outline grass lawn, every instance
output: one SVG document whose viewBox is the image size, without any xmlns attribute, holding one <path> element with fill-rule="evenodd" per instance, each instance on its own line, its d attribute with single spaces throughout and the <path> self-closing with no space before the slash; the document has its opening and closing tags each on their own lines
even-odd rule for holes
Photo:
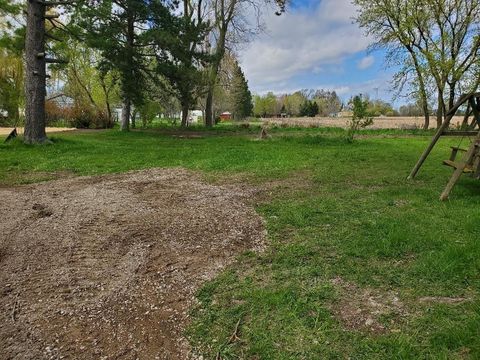
<svg viewBox="0 0 480 360">
<path fill-rule="evenodd" d="M 342 129 L 278 129 L 272 131 L 272 139 L 258 142 L 254 137 L 258 130 L 223 127 L 215 131 L 191 130 L 195 138 L 181 137 L 172 129 L 137 131 L 125 134 L 114 130 L 95 132 L 66 133 L 53 136 L 53 144 L 39 147 L 22 145 L 19 141 L 0 145 L 0 185 L 4 186 L 46 180 L 67 174 L 90 175 L 156 167 L 183 167 L 203 172 L 208 180 L 221 182 L 242 181 L 270 190 L 256 201 L 258 212 L 264 216 L 269 233 L 269 247 L 264 254 L 244 254 L 237 263 L 203 288 L 198 295 L 200 302 L 192 312 L 192 323 L 187 335 L 205 358 L 240 359 L 312 359 L 335 358 L 373 359 L 425 359 L 480 358 L 480 182 L 464 177 L 455 188 L 450 201 L 443 203 L 437 200 L 451 173 L 451 169 L 442 166 L 441 161 L 448 158 L 449 146 L 458 143 L 459 139 L 442 139 L 415 181 L 407 182 L 406 177 L 431 138 L 422 134 L 413 135 L 398 131 L 368 131 L 354 144 L 344 142 Z"/>
</svg>

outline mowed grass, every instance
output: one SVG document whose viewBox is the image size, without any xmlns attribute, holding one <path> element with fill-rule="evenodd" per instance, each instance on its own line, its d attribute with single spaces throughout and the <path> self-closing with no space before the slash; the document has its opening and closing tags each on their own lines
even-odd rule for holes
<svg viewBox="0 0 480 360">
<path fill-rule="evenodd" d="M 53 144 L 45 146 L 26 146 L 18 142 L 0 146 L 0 184 L 5 186 L 43 180 L 66 175 L 91 175 L 157 167 L 183 167 L 203 172 L 208 180 L 222 182 L 245 181 L 266 190 L 256 202 L 258 212 L 264 216 L 268 232 L 268 249 L 262 254 L 246 253 L 221 275 L 205 285 L 198 295 L 199 303 L 192 311 L 192 322 L 187 334 L 195 348 L 207 359 L 317 359 L 332 358 L 375 359 L 480 359 L 480 182 L 463 177 L 448 202 L 439 202 L 438 198 L 451 173 L 451 169 L 441 166 L 441 161 L 449 157 L 449 146 L 458 144 L 459 139 L 442 139 L 415 181 L 405 181 L 406 176 L 431 138 L 392 131 L 368 132 L 353 144 L 345 143 L 342 130 L 320 129 L 273 129 L 271 140 L 257 141 L 254 136 L 258 129 L 222 128 L 216 131 L 195 131 L 201 138 L 180 137 L 172 130 L 120 133 L 115 130 L 54 135 Z M 397 298 L 397 306 L 377 314 L 379 299 Z M 383 327 L 381 331 L 373 331 L 363 324 L 370 316 Z M 343 311 L 361 319 L 356 327 L 341 317 Z M 362 293 L 375 294 L 374 299 L 357 295 Z"/>
</svg>

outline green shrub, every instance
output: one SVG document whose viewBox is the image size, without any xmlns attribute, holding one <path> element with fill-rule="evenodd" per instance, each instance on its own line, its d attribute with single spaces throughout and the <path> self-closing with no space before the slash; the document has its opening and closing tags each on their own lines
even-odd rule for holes
<svg viewBox="0 0 480 360">
<path fill-rule="evenodd" d="M 355 138 L 356 133 L 361 129 L 373 124 L 373 118 L 371 114 L 368 110 L 369 103 L 367 99 L 364 100 L 361 96 L 355 96 L 352 101 L 353 105 L 353 117 L 349 120 L 346 138 L 347 142 L 353 142 Z"/>
</svg>

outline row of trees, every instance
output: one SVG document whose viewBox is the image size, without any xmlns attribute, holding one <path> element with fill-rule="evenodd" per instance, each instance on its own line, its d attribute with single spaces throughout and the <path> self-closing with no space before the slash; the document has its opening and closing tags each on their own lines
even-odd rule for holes
<svg viewBox="0 0 480 360">
<path fill-rule="evenodd" d="M 62 91 L 81 103 L 111 119 L 112 105 L 121 102 L 123 106 L 121 128 L 127 131 L 136 112 L 142 118 L 161 108 L 166 112 L 179 105 L 183 113 L 182 124 L 186 124 L 189 110 L 199 105 L 205 110 L 206 126 L 214 125 L 215 95 L 220 89 L 228 94 L 230 104 L 237 119 L 251 113 L 251 97 L 246 80 L 237 62 L 232 60 L 233 65 L 225 71 L 226 56 L 233 58 L 228 50 L 254 36 L 260 30 L 262 5 L 268 4 L 268 0 L 195 0 L 173 1 L 103 0 L 53 1 L 34 0 L 22 1 L 0 0 L 0 15 L 2 19 L 2 28 L 0 84 L 2 107 L 20 108 L 22 104 L 12 104 L 12 94 L 22 88 L 23 84 L 3 85 L 3 79 L 24 78 L 18 71 L 25 73 L 25 141 L 29 143 L 41 143 L 47 140 L 45 132 L 47 85 L 62 84 Z M 275 1 L 279 14 L 285 9 L 284 1 Z M 251 13 L 257 14 L 253 24 L 248 20 Z M 14 68 L 11 55 L 18 61 L 18 68 Z M 221 81 L 224 70 L 229 81 Z"/>
<path fill-rule="evenodd" d="M 253 112 L 255 116 L 261 117 L 278 116 L 281 114 L 286 114 L 290 116 L 313 116 L 317 115 L 324 116 L 328 116 L 329 114 L 339 112 L 342 108 L 342 102 L 335 91 L 317 90 L 306 89 L 290 94 L 275 95 L 271 92 L 263 96 L 258 95 L 254 96 L 254 107 Z"/>
<path fill-rule="evenodd" d="M 353 97 L 345 105 L 335 91 L 319 90 L 310 90 L 306 89 L 290 94 L 276 95 L 271 92 L 263 96 L 257 95 L 254 98 L 254 107 L 253 112 L 256 117 L 277 117 L 283 115 L 298 117 L 311 117 L 320 116 L 325 117 L 335 115 L 343 110 L 348 111 L 353 107 Z M 381 100 L 371 100 L 368 96 L 362 97 L 367 105 L 368 113 L 374 116 L 398 116 L 399 112 L 394 109 L 391 104 Z"/>
<path fill-rule="evenodd" d="M 352 0 L 359 8 L 357 23 L 375 40 L 371 47 L 387 49 L 388 64 L 400 68 L 394 79 L 394 86 L 399 94 L 407 90 L 407 95 L 420 105 L 425 118 L 425 128 L 429 126 L 429 116 L 433 108 L 436 113 L 437 126 L 440 126 L 447 113 L 453 106 L 461 93 L 469 93 L 475 91 L 480 84 L 480 1 L 473 0 Z"/>
</svg>

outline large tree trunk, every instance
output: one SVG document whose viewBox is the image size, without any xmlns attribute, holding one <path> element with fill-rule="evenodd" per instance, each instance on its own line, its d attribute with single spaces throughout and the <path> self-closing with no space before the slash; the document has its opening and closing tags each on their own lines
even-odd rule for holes
<svg viewBox="0 0 480 360">
<path fill-rule="evenodd" d="M 461 127 L 463 129 L 467 129 L 469 125 L 468 121 L 471 113 L 472 111 L 470 101 L 467 106 L 467 108 L 464 117 Z"/>
<path fill-rule="evenodd" d="M 220 29 L 220 33 L 217 45 L 215 57 L 216 57 L 215 61 L 212 63 L 211 68 L 209 87 L 206 100 L 205 119 L 205 125 L 212 128 L 215 123 L 214 118 L 213 106 L 214 94 L 214 90 L 217 83 L 217 79 L 221 62 L 224 56 L 225 52 L 226 37 L 227 27 L 223 27 Z"/>
<path fill-rule="evenodd" d="M 452 109 L 454 107 L 455 103 L 455 91 L 456 85 L 457 84 L 453 83 L 451 85 L 450 83 L 449 96 L 449 106 L 448 110 Z"/>
<path fill-rule="evenodd" d="M 428 98 L 425 87 L 423 77 L 420 73 L 419 77 L 420 87 L 420 91 L 421 103 L 424 115 L 424 129 L 428 131 L 430 124 L 430 114 L 428 104 Z"/>
<path fill-rule="evenodd" d="M 425 120 L 424 121 L 424 129 L 427 130 L 429 129 L 430 123 L 430 115 L 427 101 L 422 104 L 423 108 L 424 116 Z"/>
<path fill-rule="evenodd" d="M 428 129 L 430 122 L 430 115 L 428 107 L 428 98 L 426 90 L 424 78 L 422 72 L 422 70 L 415 53 L 411 47 L 407 47 L 408 51 L 409 51 L 411 56 L 414 63 L 415 69 L 417 73 L 417 77 L 419 81 L 419 86 L 421 102 L 425 120 L 424 123 L 424 129 Z"/>
<path fill-rule="evenodd" d="M 111 107 L 110 102 L 110 90 L 107 86 L 105 82 L 105 78 L 101 75 L 100 80 L 101 86 L 105 96 L 105 102 L 107 113 L 109 126 L 111 126 L 112 125 L 114 121 Z"/>
<path fill-rule="evenodd" d="M 136 123 L 137 111 L 135 108 L 134 110 L 131 117 L 131 128 L 134 129 L 136 128 Z"/>
<path fill-rule="evenodd" d="M 443 122 L 444 108 L 443 91 L 440 89 L 438 89 L 438 103 L 436 116 L 437 124 L 437 129 L 441 127 Z"/>
<path fill-rule="evenodd" d="M 205 123 L 206 127 L 213 127 L 214 123 L 213 108 L 213 87 L 211 87 L 208 91 L 206 99 L 205 116 Z"/>
<path fill-rule="evenodd" d="M 128 98 L 124 100 L 122 111 L 121 124 L 121 131 L 129 131 L 130 123 L 131 102 Z"/>
<path fill-rule="evenodd" d="M 182 112 L 181 127 L 187 127 L 188 125 L 189 106 L 188 104 L 184 104 L 183 106 L 182 104 Z"/>
<path fill-rule="evenodd" d="M 27 19 L 25 51 L 26 63 L 26 81 L 25 86 L 26 104 L 24 142 L 30 144 L 41 143 L 45 143 L 47 139 L 45 128 L 46 124 L 45 109 L 46 85 L 45 35 L 45 6 L 40 1 L 34 0 L 29 0 L 27 8 Z"/>
</svg>

